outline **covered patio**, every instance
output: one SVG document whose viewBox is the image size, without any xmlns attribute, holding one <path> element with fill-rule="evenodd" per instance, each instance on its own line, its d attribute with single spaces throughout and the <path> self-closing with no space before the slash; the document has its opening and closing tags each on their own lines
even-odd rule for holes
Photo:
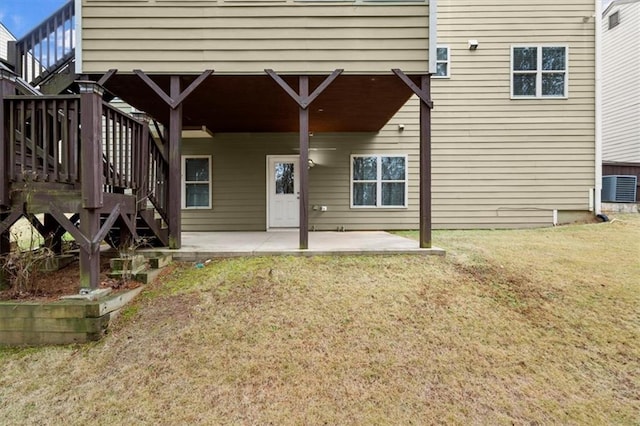
<svg viewBox="0 0 640 426">
<path fill-rule="evenodd" d="M 309 233 L 309 249 L 298 249 L 299 230 L 294 229 L 284 231 L 262 232 L 182 232 L 182 247 L 178 249 L 151 249 L 152 252 L 171 254 L 174 260 L 180 261 L 203 262 L 210 258 L 223 257 L 288 255 L 293 256 L 340 255 L 387 255 L 398 254 L 421 255 L 445 255 L 445 250 L 438 248 L 420 248 L 418 241 L 383 231 L 359 231 L 337 232 L 326 231 Z"/>
</svg>

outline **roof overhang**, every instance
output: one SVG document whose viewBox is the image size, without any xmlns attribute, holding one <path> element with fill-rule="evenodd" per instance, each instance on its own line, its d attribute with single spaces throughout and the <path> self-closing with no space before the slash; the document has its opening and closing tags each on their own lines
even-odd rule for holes
<svg viewBox="0 0 640 426">
<path fill-rule="evenodd" d="M 212 74 L 183 102 L 183 124 L 185 128 L 200 128 L 204 126 L 211 132 L 298 132 L 298 105 L 269 75 L 220 75 Z M 310 130 L 316 132 L 375 132 L 381 129 L 412 95 L 411 91 L 396 75 L 342 75 L 332 82 L 310 106 Z M 135 74 L 116 74 L 105 83 L 106 89 L 126 102 L 163 123 L 168 123 L 169 106 Z M 150 75 L 151 79 L 168 94 L 171 75 Z M 314 90 L 327 76 L 310 76 L 310 91 Z M 288 75 L 282 77 L 295 91 L 298 86 L 298 76 Z M 183 76 L 179 77 L 183 91 L 197 76 Z M 419 76 L 415 75 L 411 77 L 417 84 Z"/>
</svg>

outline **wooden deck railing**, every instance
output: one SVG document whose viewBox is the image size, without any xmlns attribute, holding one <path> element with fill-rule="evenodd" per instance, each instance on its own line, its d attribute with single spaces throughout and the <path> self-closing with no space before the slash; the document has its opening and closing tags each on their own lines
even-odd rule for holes
<svg viewBox="0 0 640 426">
<path fill-rule="evenodd" d="M 15 51 L 12 58 L 17 74 L 32 85 L 37 86 L 48 76 L 53 73 L 61 66 L 73 59 L 75 52 L 75 14 L 74 1 L 72 0 L 65 5 L 23 37 L 15 42 Z"/>
<path fill-rule="evenodd" d="M 148 152 L 147 157 L 149 161 L 148 166 L 148 176 L 146 177 L 148 198 L 165 222 L 168 222 L 168 208 L 169 204 L 168 185 L 169 164 L 164 152 L 158 145 L 150 133 L 147 140 Z"/>
<path fill-rule="evenodd" d="M 80 96 L 21 96 L 19 97 L 10 97 L 5 100 L 5 124 L 8 128 L 7 139 L 8 162 L 5 175 L 10 182 L 41 181 L 74 184 L 79 180 L 78 160 L 79 156 L 79 130 Z"/>
<path fill-rule="evenodd" d="M 0 171 L 10 183 L 34 181 L 78 185 L 81 179 L 80 167 L 92 167 L 92 165 L 79 165 L 81 145 L 80 111 L 80 95 L 58 95 L 54 96 L 8 96 L 4 100 L 6 134 L 7 164 L 0 166 Z M 124 192 L 129 189 L 141 200 L 146 197 L 151 201 L 162 216 L 166 217 L 168 199 L 167 184 L 168 162 L 162 149 L 157 145 L 149 131 L 147 123 L 137 120 L 103 101 L 101 123 L 102 165 L 93 165 L 103 170 L 102 179 L 104 192 Z"/>
</svg>

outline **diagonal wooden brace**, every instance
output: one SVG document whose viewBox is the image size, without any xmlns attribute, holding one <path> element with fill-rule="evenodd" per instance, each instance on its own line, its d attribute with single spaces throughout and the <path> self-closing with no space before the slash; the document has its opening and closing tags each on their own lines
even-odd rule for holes
<svg viewBox="0 0 640 426">
<path fill-rule="evenodd" d="M 11 212 L 8 217 L 3 220 L 0 224 L 0 234 L 4 233 L 6 231 L 23 215 L 23 211 L 17 211 L 17 210 Z"/>
<path fill-rule="evenodd" d="M 57 221 L 75 240 L 78 245 L 87 253 L 93 253 L 92 249 L 91 242 L 65 215 L 62 211 L 57 208 L 53 203 L 50 203 L 49 206 L 50 213 Z"/>
<path fill-rule="evenodd" d="M 417 86 L 404 72 L 399 69 L 392 69 L 392 72 L 398 76 L 421 100 L 423 102 L 431 109 L 433 108 L 433 103 L 431 99 L 430 92 L 422 89 Z"/>
<path fill-rule="evenodd" d="M 330 75 L 309 95 L 303 95 L 299 94 L 289 86 L 289 84 L 272 69 L 265 69 L 266 73 L 298 104 L 300 108 L 307 109 L 316 98 L 343 72 L 343 69 L 337 69 Z"/>
<path fill-rule="evenodd" d="M 122 214 L 121 212 L 120 217 L 125 225 L 131 233 L 133 238 L 136 239 L 138 237 L 136 229 L 133 223 L 127 214 Z"/>
<path fill-rule="evenodd" d="M 199 85 L 215 71 L 212 70 L 206 70 L 183 91 L 179 95 L 174 98 L 168 94 L 148 76 L 140 69 L 133 70 L 133 72 L 141 78 L 171 109 L 176 109 L 192 92 L 196 90 Z"/>
</svg>

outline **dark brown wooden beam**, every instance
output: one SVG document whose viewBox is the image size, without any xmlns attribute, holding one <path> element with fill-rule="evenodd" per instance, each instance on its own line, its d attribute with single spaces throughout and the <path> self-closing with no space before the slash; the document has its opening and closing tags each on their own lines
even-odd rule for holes
<svg viewBox="0 0 640 426">
<path fill-rule="evenodd" d="M 0 70 L 0 206 L 4 206 L 8 207 L 10 203 L 9 183 L 10 179 L 9 172 L 10 168 L 8 162 L 8 158 L 10 135 L 10 127 L 5 119 L 6 114 L 4 98 L 15 94 L 15 77 L 8 72 Z"/>
<path fill-rule="evenodd" d="M 212 70 L 206 70 L 191 83 L 185 90 L 174 95 L 168 94 L 148 76 L 141 70 L 137 69 L 132 71 L 141 78 L 170 108 L 175 109 L 184 102 L 189 95 L 199 87 L 201 83 L 209 77 L 214 71 Z M 173 77 L 179 77 L 177 76 L 171 76 Z"/>
<path fill-rule="evenodd" d="M 105 83 L 113 76 L 117 73 L 118 70 L 116 69 L 110 69 L 98 80 L 97 84 L 100 86 L 104 87 Z"/>
<path fill-rule="evenodd" d="M 81 184 L 83 207 L 93 209 L 102 207 L 103 203 L 102 179 L 103 171 L 101 167 L 96 167 L 103 162 L 102 141 L 102 101 L 103 89 L 94 82 L 84 81 L 78 83 L 80 89 L 81 125 L 81 145 L 80 149 L 81 161 Z"/>
<path fill-rule="evenodd" d="M 168 193 L 171 194 L 167 214 L 168 218 L 167 223 L 169 230 L 169 247 L 178 250 L 181 246 L 181 169 L 181 146 L 182 124 L 183 118 L 182 113 L 184 100 L 192 93 L 212 74 L 214 70 L 206 70 L 182 92 L 180 85 L 180 76 L 175 75 L 170 77 L 170 90 L 168 94 L 141 70 L 133 70 L 170 108 L 169 115 L 168 148 Z"/>
<path fill-rule="evenodd" d="M 300 158 L 299 163 L 300 189 L 299 200 L 299 249 L 308 249 L 308 230 L 309 226 L 308 205 L 309 196 L 308 193 L 308 178 L 309 138 L 309 108 L 299 108 L 299 120 L 300 124 L 299 133 Z M 309 76 L 299 76 L 299 93 L 301 98 L 306 98 L 309 93 Z"/>
<path fill-rule="evenodd" d="M 80 153 L 82 208 L 80 212 L 80 231 L 90 242 L 96 237 L 100 229 L 100 214 L 98 209 L 103 207 L 103 167 L 96 167 L 103 162 L 102 139 L 102 97 L 105 91 L 94 82 L 86 81 L 77 82 L 80 90 L 81 126 L 81 140 Z M 93 244 L 80 250 L 80 281 L 81 289 L 97 289 L 99 285 L 100 259 L 99 244 L 97 248 Z"/>
<path fill-rule="evenodd" d="M 322 82 L 310 95 L 309 92 L 309 76 L 299 76 L 299 93 L 290 87 L 287 82 L 272 69 L 265 69 L 265 72 L 299 105 L 299 138 L 300 142 L 299 173 L 300 178 L 299 199 L 299 249 L 309 249 L 308 239 L 309 219 L 308 209 L 309 193 L 308 189 L 309 183 L 308 175 L 309 143 L 309 105 L 344 71 L 341 69 L 337 69 Z"/>
<path fill-rule="evenodd" d="M 420 248 L 431 248 L 432 244 L 432 200 L 431 187 L 432 183 L 431 162 L 431 111 L 433 104 L 422 101 L 420 104 Z M 430 93 L 430 76 L 425 75 L 421 77 L 421 86 L 423 93 Z"/>
<path fill-rule="evenodd" d="M 420 98 L 420 151 L 419 155 L 420 171 L 420 187 L 419 192 L 420 196 L 419 221 L 420 230 L 419 235 L 419 243 L 421 248 L 430 248 L 432 245 L 432 226 L 431 161 L 431 110 L 433 107 L 430 90 L 430 75 L 424 75 L 420 76 L 420 88 L 415 84 L 405 73 L 398 69 L 393 69 L 392 71 Z"/>
<path fill-rule="evenodd" d="M 181 160 L 182 108 L 182 103 L 175 108 L 171 108 L 169 119 L 169 160 L 168 185 L 170 197 L 168 208 L 169 248 L 178 249 L 181 247 Z M 172 98 L 180 96 L 180 78 L 177 76 L 172 76 L 170 86 L 171 87 L 170 94 Z"/>
</svg>

